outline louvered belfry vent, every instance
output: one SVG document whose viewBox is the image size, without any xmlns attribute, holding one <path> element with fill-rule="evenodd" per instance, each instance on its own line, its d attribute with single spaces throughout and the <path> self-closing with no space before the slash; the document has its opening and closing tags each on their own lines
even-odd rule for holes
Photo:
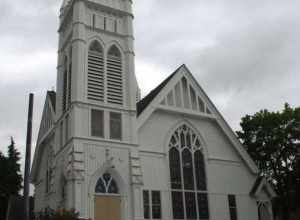
<svg viewBox="0 0 300 220">
<path fill-rule="evenodd" d="M 113 45 L 109 50 L 108 52 L 107 59 L 107 64 L 106 69 L 107 67 L 107 101 L 108 103 L 121 105 L 123 104 L 123 98 L 122 67 L 122 60 L 120 51 L 117 47 Z"/>
<path fill-rule="evenodd" d="M 103 54 L 103 50 L 99 42 L 95 41 L 93 42 L 92 42 L 89 48 L 88 55 L 88 88 L 87 95 L 88 99 L 103 102 L 104 100 L 104 65 Z"/>
</svg>

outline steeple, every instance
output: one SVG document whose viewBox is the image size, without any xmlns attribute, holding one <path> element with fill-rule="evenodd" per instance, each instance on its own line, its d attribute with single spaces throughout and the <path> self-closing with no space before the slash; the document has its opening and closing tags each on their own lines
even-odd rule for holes
<svg viewBox="0 0 300 220">
<path fill-rule="evenodd" d="M 127 127 L 126 131 L 122 131 L 122 136 L 121 140 L 130 143 L 136 143 L 136 98 L 138 91 L 134 65 L 133 28 L 133 23 L 132 4 L 131 0 L 64 0 L 61 8 L 59 32 L 59 40 L 57 76 L 57 107 L 56 116 L 58 123 L 69 115 L 76 114 L 82 114 L 78 118 L 86 117 L 87 119 L 91 117 L 91 112 L 85 112 L 80 108 L 97 109 L 103 111 L 104 119 L 108 124 L 110 112 L 116 112 L 121 115 L 115 117 L 122 119 L 123 126 Z M 72 116 L 73 124 L 75 125 L 74 136 L 92 136 L 91 131 L 87 130 L 81 130 L 82 124 Z M 104 138 L 111 139 L 109 128 L 104 128 Z M 81 111 L 75 111 L 78 107 Z M 87 127 L 92 127 L 89 123 Z"/>
</svg>

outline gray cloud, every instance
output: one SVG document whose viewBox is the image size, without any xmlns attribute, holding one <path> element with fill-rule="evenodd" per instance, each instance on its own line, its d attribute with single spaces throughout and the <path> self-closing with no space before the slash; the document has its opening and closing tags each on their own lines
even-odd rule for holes
<svg viewBox="0 0 300 220">
<path fill-rule="evenodd" d="M 295 106 L 300 104 L 298 97 L 300 86 L 295 82 L 300 82 L 300 65 L 297 58 L 300 47 L 299 39 L 300 33 L 298 29 L 300 21 L 297 9 L 300 5 L 300 2 L 294 1 L 285 2 L 279 1 L 240 1 L 236 0 L 226 1 L 192 1 L 174 4 L 172 0 L 155 1 L 155 4 L 148 3 L 151 7 L 143 8 L 144 1 L 136 2 L 137 18 L 137 35 L 141 36 L 144 32 L 144 37 L 137 38 L 137 61 L 141 59 L 165 71 L 171 71 L 182 63 L 186 63 L 217 106 L 234 129 L 238 129 L 239 120 L 243 115 L 257 111 L 264 107 L 274 110 L 282 108 L 284 102 L 288 102 Z M 141 73 L 140 82 L 144 82 L 145 74 Z M 157 74 L 160 79 L 165 78 L 165 73 Z M 150 30 L 149 34 L 145 35 Z"/>
</svg>

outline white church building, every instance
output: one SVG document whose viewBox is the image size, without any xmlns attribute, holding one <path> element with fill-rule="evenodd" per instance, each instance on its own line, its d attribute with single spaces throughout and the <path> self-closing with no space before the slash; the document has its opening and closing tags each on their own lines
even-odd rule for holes
<svg viewBox="0 0 300 220">
<path fill-rule="evenodd" d="M 47 208 L 56 209 L 75 209 L 79 214 L 81 219 L 102 220 L 256 220 L 273 220 L 271 200 L 276 194 L 264 178 L 259 177 L 259 171 L 229 126 L 186 66 L 182 65 L 140 101 L 139 89 L 135 75 L 132 0 L 65 0 L 60 11 L 59 39 L 56 92 L 48 90 L 45 103 L 31 173 L 31 180 L 35 187 L 35 211 L 39 212 Z"/>
</svg>

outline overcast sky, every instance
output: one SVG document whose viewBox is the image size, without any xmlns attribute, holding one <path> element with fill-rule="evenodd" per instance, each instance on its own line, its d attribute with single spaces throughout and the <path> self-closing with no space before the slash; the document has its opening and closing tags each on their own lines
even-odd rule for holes
<svg viewBox="0 0 300 220">
<path fill-rule="evenodd" d="M 146 94 L 184 62 L 196 78 L 234 130 L 239 129 L 240 118 L 246 114 L 251 114 L 263 108 L 278 110 L 282 108 L 285 102 L 290 103 L 293 107 L 300 106 L 300 18 L 299 13 L 300 1 L 264 0 L 191 0 L 187 1 L 179 0 L 134 0 L 135 23 L 136 73 L 143 96 Z M 0 0 L 0 77 L 0 150 L 4 150 L 9 143 L 9 137 L 13 136 L 18 147 L 23 155 L 25 143 L 28 93 L 35 92 L 33 139 L 35 143 L 46 91 L 55 88 L 56 80 L 56 72 L 58 12 L 60 5 L 60 0 L 44 0 L 40 1 L 32 0 Z"/>
</svg>

